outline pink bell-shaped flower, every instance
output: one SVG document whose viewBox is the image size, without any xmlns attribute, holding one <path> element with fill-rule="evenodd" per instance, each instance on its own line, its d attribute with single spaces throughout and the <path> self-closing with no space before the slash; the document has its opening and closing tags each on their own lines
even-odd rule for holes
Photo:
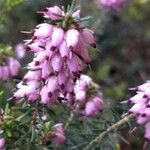
<svg viewBox="0 0 150 150">
<path fill-rule="evenodd" d="M 61 9 L 57 6 L 53 6 L 55 7 L 49 7 L 44 10 L 46 11 L 43 11 L 44 15 L 45 18 L 49 18 L 53 20 L 55 20 L 60 19 L 63 13 Z"/>
<path fill-rule="evenodd" d="M 69 30 L 68 30 L 65 36 L 66 41 L 67 45 L 67 47 L 75 47 L 77 45 L 79 38 L 79 32 L 75 29 L 71 29 Z"/>
<path fill-rule="evenodd" d="M 56 47 L 60 45 L 63 40 L 64 36 L 64 32 L 62 28 L 54 27 L 53 29 L 52 38 L 51 42 L 52 46 Z"/>
<path fill-rule="evenodd" d="M 52 25 L 50 25 L 47 23 L 41 23 L 43 24 L 39 24 L 37 27 L 37 29 L 35 29 L 34 34 L 35 37 L 40 38 L 48 38 L 49 36 L 49 39 L 52 33 L 53 29 Z"/>
</svg>

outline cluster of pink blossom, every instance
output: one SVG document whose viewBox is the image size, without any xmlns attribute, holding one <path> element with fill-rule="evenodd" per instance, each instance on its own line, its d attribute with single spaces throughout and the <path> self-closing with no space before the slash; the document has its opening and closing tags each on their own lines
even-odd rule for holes
<svg viewBox="0 0 150 150">
<path fill-rule="evenodd" d="M 82 114 L 88 117 L 93 117 L 98 116 L 101 111 L 102 111 L 103 107 L 103 99 L 102 92 L 101 94 L 98 90 L 99 86 L 92 82 L 92 80 L 89 76 L 85 75 L 81 75 L 80 79 L 78 80 L 77 81 L 74 90 L 76 102 L 80 105 L 79 111 L 80 110 Z"/>
<path fill-rule="evenodd" d="M 36 26 L 36 27 L 31 33 L 33 36 L 31 40 L 27 40 L 26 45 L 26 49 L 34 53 L 34 57 L 32 62 L 28 64 L 27 68 L 29 69 L 23 80 L 16 86 L 18 90 L 14 93 L 14 97 L 18 99 L 20 98 L 27 97 L 28 102 L 33 102 L 39 100 L 41 104 L 50 105 L 56 103 L 60 96 L 64 95 L 64 97 L 69 95 L 70 97 L 74 96 L 74 86 L 77 80 L 80 76 L 82 69 L 85 64 L 89 63 L 90 57 L 87 48 L 90 46 L 95 47 L 95 43 L 92 31 L 85 27 L 81 26 L 80 17 L 80 10 L 73 12 L 64 12 L 64 10 L 56 6 L 44 9 L 41 13 L 49 20 L 49 23 L 42 23 Z"/>
<path fill-rule="evenodd" d="M 77 105 L 79 106 L 76 113 L 82 113 L 80 114 L 89 117 L 94 117 L 99 115 L 103 108 L 103 103 L 102 94 L 98 91 L 99 87 L 99 86 L 92 82 L 92 80 L 89 76 L 85 75 L 82 74 L 78 80 L 77 79 L 76 83 L 74 87 L 75 99 L 74 105 L 77 106 Z M 58 144 L 62 144 L 66 142 L 65 131 L 64 127 L 62 123 L 59 123 L 54 126 L 54 131 L 52 135 L 53 138 L 55 143 Z M 71 95 L 67 95 L 66 97 L 69 99 Z"/>
<path fill-rule="evenodd" d="M 6 142 L 4 138 L 0 138 L 0 150 L 4 150 L 5 148 L 5 144 Z"/>
<path fill-rule="evenodd" d="M 17 75 L 19 71 L 20 67 L 20 63 L 15 58 L 7 56 L 4 56 L 1 60 L 2 64 L 1 62 L 0 69 L 0 80 L 4 80 L 4 81 L 8 80 L 9 77 L 12 77 Z"/>
<path fill-rule="evenodd" d="M 102 8 L 103 7 L 110 10 L 110 9 L 117 10 L 123 7 L 127 0 L 97 0 L 97 1 L 101 6 L 102 4 Z"/>
<path fill-rule="evenodd" d="M 150 140 L 150 81 L 147 81 L 147 82 L 141 85 L 136 88 L 132 88 L 135 90 L 136 90 L 136 95 L 130 98 L 129 101 L 129 102 L 134 104 L 130 110 L 129 111 L 129 112 L 134 114 L 137 115 L 138 119 L 137 120 L 137 124 L 139 125 L 146 124 L 145 127 L 146 128 L 145 133 L 145 138 L 148 140 Z"/>
</svg>

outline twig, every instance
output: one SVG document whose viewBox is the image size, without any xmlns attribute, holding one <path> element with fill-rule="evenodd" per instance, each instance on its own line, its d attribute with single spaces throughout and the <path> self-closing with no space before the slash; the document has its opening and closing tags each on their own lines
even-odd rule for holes
<svg viewBox="0 0 150 150">
<path fill-rule="evenodd" d="M 77 111 L 80 106 L 79 104 L 76 104 L 75 109 L 76 110 L 72 111 L 68 119 L 68 120 L 65 125 L 64 129 L 67 130 L 67 129 L 72 121 L 74 117 L 74 115 Z"/>
<path fill-rule="evenodd" d="M 122 119 L 116 123 L 111 126 L 107 128 L 107 130 L 101 133 L 94 139 L 85 147 L 84 148 L 83 150 L 89 150 L 92 145 L 96 143 L 100 143 L 107 134 L 118 129 L 119 128 L 124 124 L 128 122 L 132 117 L 135 117 L 133 116 L 135 115 L 131 114 L 127 116 Z"/>
</svg>

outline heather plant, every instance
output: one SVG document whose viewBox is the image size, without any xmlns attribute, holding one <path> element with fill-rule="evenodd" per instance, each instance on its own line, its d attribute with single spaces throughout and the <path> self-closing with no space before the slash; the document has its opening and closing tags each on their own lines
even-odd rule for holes
<svg viewBox="0 0 150 150">
<path fill-rule="evenodd" d="M 135 16 L 136 11 L 141 5 L 145 6 L 148 2 L 146 1 L 142 3 L 141 0 L 134 3 L 124 0 L 102 0 L 88 1 L 87 5 L 84 1 L 71 0 L 45 2 L 37 1 L 36 5 L 34 0 L 23 3 L 23 0 L 10 0 L 0 2 L 1 12 L 1 22 L 0 26 L 3 30 L 1 35 L 2 41 L 0 45 L 0 149 L 14 149 L 18 150 L 23 149 L 73 149 L 94 150 L 98 149 L 107 150 L 132 149 L 132 140 L 137 138 L 140 142 L 136 149 L 149 149 L 148 143 L 150 139 L 150 125 L 149 121 L 150 113 L 149 103 L 150 95 L 150 81 L 148 81 L 148 72 L 140 70 L 138 66 L 138 60 L 133 60 L 136 55 L 132 50 L 129 55 L 127 47 L 122 48 L 122 45 L 118 46 L 114 52 L 110 53 L 111 48 L 114 50 L 112 45 L 116 42 L 121 43 L 121 41 L 114 41 L 119 37 L 109 36 L 113 31 L 117 34 L 117 30 L 121 25 L 119 15 L 124 9 L 128 9 L 128 13 L 132 13 L 132 21 Z M 9 35 L 7 29 L 11 23 L 11 17 L 15 19 L 16 15 L 22 17 L 23 24 L 20 30 L 21 37 L 16 37 L 10 34 L 12 38 L 12 43 L 7 41 L 8 37 L 3 38 L 3 34 Z M 20 12 L 26 7 L 39 5 L 40 9 L 36 9 L 38 21 L 33 23 L 30 17 L 26 18 L 24 13 L 17 13 L 13 14 L 13 9 Z M 135 37 L 135 41 L 125 40 L 130 50 L 134 49 L 137 45 Z M 101 19 L 92 18 L 91 16 L 83 17 L 86 11 L 88 8 L 88 14 L 92 14 L 99 12 Z M 132 38 L 132 30 L 128 36 L 128 31 L 125 27 L 123 32 L 118 32 L 121 36 L 125 34 L 129 39 Z M 134 87 L 135 83 L 130 80 L 136 80 L 138 85 L 142 79 L 143 84 Z M 129 75 L 126 82 L 121 80 L 123 80 L 122 76 Z M 131 96 L 127 88 L 136 95 Z M 143 51 L 144 60 L 148 60 Z M 123 65 L 123 61 L 127 61 L 128 65 Z M 138 70 L 138 75 L 134 74 L 134 70 Z M 106 39 L 103 43 L 103 36 L 106 35 Z M 98 10 L 89 9 L 91 6 Z M 32 16 L 34 12 L 28 13 Z M 137 133 L 140 131 L 144 131 L 144 133 Z M 130 137 L 136 134 L 139 136 Z M 24 43 L 19 39 L 24 39 Z M 143 43 L 149 38 L 147 34 L 147 39 Z M 110 54 L 107 58 L 108 52 Z M 108 40 L 109 38 L 114 40 Z M 114 55 L 115 61 L 113 59 Z"/>
</svg>

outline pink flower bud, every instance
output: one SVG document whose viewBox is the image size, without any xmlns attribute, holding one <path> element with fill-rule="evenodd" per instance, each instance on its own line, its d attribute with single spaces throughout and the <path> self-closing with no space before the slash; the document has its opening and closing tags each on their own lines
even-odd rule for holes
<svg viewBox="0 0 150 150">
<path fill-rule="evenodd" d="M 86 28 L 82 30 L 81 35 L 85 43 L 89 44 L 90 45 L 95 46 L 95 41 L 93 35 L 93 31 L 89 29 Z"/>
<path fill-rule="evenodd" d="M 73 92 L 74 85 L 72 80 L 71 82 L 71 78 L 69 81 L 68 79 L 65 85 L 65 91 L 69 93 Z"/>
<path fill-rule="evenodd" d="M 80 80 L 78 80 L 77 79 L 76 84 L 74 88 L 75 93 L 79 91 L 85 91 L 89 85 L 92 81 L 91 79 L 90 81 L 90 77 L 88 82 L 88 75 L 86 79 L 86 77 L 87 76 L 82 74 L 80 77 Z"/>
<path fill-rule="evenodd" d="M 133 113 L 138 114 L 143 110 L 145 109 L 145 104 L 141 103 L 136 103 L 136 104 L 132 106 L 132 107 L 129 111 Z"/>
<path fill-rule="evenodd" d="M 59 72 L 58 77 L 59 86 L 60 85 L 65 85 L 65 83 L 67 79 L 68 76 L 67 75 L 65 71 L 61 71 L 63 72 Z"/>
<path fill-rule="evenodd" d="M 82 60 L 86 63 L 89 63 L 90 61 L 90 57 L 89 53 L 87 49 L 83 48 L 81 51 L 80 56 L 84 59 Z"/>
<path fill-rule="evenodd" d="M 74 95 L 76 96 L 76 100 L 80 101 L 84 101 L 86 97 L 86 92 L 84 91 L 79 91 Z"/>
<path fill-rule="evenodd" d="M 47 85 L 44 85 L 46 86 L 42 86 L 44 87 L 42 88 L 40 93 L 41 97 L 41 103 L 46 104 L 48 104 L 50 99 L 48 95 Z"/>
<path fill-rule="evenodd" d="M 37 65 L 39 65 L 43 62 L 44 62 L 47 56 L 47 53 L 45 51 L 41 51 L 36 54 L 34 59 L 32 60 L 36 63 L 36 62 L 40 63 Z M 34 65 L 36 66 L 36 64 Z"/>
<path fill-rule="evenodd" d="M 63 61 L 60 55 L 59 54 L 58 52 L 57 54 L 53 55 L 53 57 L 51 59 L 51 64 L 53 68 L 54 71 L 59 72 L 62 68 L 63 65 Z"/>
<path fill-rule="evenodd" d="M 78 57 L 75 55 L 73 55 L 71 59 L 67 60 L 68 67 L 71 73 L 72 72 L 78 72 L 76 71 L 80 70 L 80 66 Z"/>
<path fill-rule="evenodd" d="M 144 93 L 142 92 L 137 93 L 135 96 L 134 96 L 129 99 L 129 101 L 133 102 L 132 103 L 145 102 L 146 100 L 146 99 L 142 97 L 144 97 Z"/>
<path fill-rule="evenodd" d="M 75 47 L 77 45 L 79 38 L 79 32 L 75 29 L 71 29 L 69 30 L 68 30 L 65 36 L 66 41 L 67 45 L 67 47 Z"/>
<path fill-rule="evenodd" d="M 32 80 L 27 82 L 27 86 L 25 90 L 26 96 L 27 96 L 35 92 L 40 86 L 40 82 L 39 82 L 35 80 Z"/>
<path fill-rule="evenodd" d="M 78 18 L 80 17 L 80 10 L 75 11 L 72 15 L 73 17 Z"/>
<path fill-rule="evenodd" d="M 150 97 L 150 87 L 148 87 L 145 91 L 144 93 L 146 97 L 147 96 L 149 99 Z"/>
<path fill-rule="evenodd" d="M 32 102 L 36 101 L 39 97 L 40 95 L 36 92 L 34 90 L 34 92 L 28 95 L 28 102 Z"/>
<path fill-rule="evenodd" d="M 41 68 L 41 66 L 40 61 L 38 65 L 37 66 L 37 62 L 33 60 L 31 63 L 28 63 L 27 68 L 27 69 L 32 70 L 37 70 L 35 69 L 39 70 L 37 69 Z"/>
<path fill-rule="evenodd" d="M 86 103 L 85 110 L 85 115 L 88 116 L 94 116 L 95 114 L 95 105 L 93 101 L 89 101 Z"/>
<path fill-rule="evenodd" d="M 86 63 L 90 61 L 90 57 L 88 51 L 85 47 L 83 40 L 80 38 L 79 37 L 79 42 L 78 43 L 73 51 L 75 51 L 75 52 L 84 63 Z"/>
<path fill-rule="evenodd" d="M 137 123 L 139 125 L 141 125 L 145 123 L 146 121 L 147 123 L 148 117 L 146 116 L 144 117 L 140 115 L 138 118 Z"/>
<path fill-rule="evenodd" d="M 92 79 L 87 75 L 82 74 L 80 78 L 80 79 L 86 83 L 86 85 L 89 85 L 92 81 Z"/>
<path fill-rule="evenodd" d="M 139 86 L 138 85 L 138 90 L 143 92 L 148 88 L 150 88 L 150 82 L 148 80 L 147 82 Z"/>
<path fill-rule="evenodd" d="M 38 70 L 34 71 L 28 71 L 24 77 L 24 80 L 29 80 L 27 81 L 32 80 L 40 80 L 41 78 L 41 70 Z"/>
<path fill-rule="evenodd" d="M 42 79 L 47 79 L 52 71 L 52 67 L 50 66 L 50 62 L 46 61 L 45 61 L 42 67 Z"/>
<path fill-rule="evenodd" d="M 146 116 L 150 117 L 150 108 L 149 107 L 145 109 L 144 113 Z"/>
<path fill-rule="evenodd" d="M 23 86 L 17 90 L 14 94 L 14 96 L 16 99 L 25 97 L 26 92 L 25 94 L 26 86 L 25 85 L 21 85 Z"/>
<path fill-rule="evenodd" d="M 53 6 L 55 7 L 51 7 L 47 8 L 45 12 L 44 13 L 44 17 L 49 18 L 53 20 L 55 20 L 60 19 L 63 13 L 63 11 L 57 6 Z"/>
<path fill-rule="evenodd" d="M 27 47 L 27 49 L 33 51 L 33 52 L 37 52 L 42 50 L 42 48 L 40 48 L 40 46 L 38 42 L 36 42 L 29 44 Z"/>
<path fill-rule="evenodd" d="M 97 111 L 102 111 L 103 107 L 103 100 L 101 99 L 102 97 L 102 95 L 97 95 L 97 96 L 93 98 L 93 100 L 97 109 Z"/>
<path fill-rule="evenodd" d="M 59 50 L 61 57 L 66 57 L 64 56 L 68 57 L 69 55 L 70 50 L 67 46 L 66 42 L 64 41 L 63 41 L 60 46 L 59 49 Z"/>
<path fill-rule="evenodd" d="M 101 98 L 101 95 L 98 95 L 92 98 L 86 103 L 85 110 L 85 115 L 88 116 L 95 116 L 99 114 L 102 110 L 103 106 L 103 102 Z"/>
<path fill-rule="evenodd" d="M 52 32 L 53 28 L 52 25 L 47 24 L 49 23 L 42 23 L 43 24 L 39 24 L 37 27 L 37 29 L 35 29 L 34 36 L 40 38 L 48 38 L 49 37 L 50 39 Z"/>
<path fill-rule="evenodd" d="M 58 87 L 58 80 L 56 76 L 50 76 L 47 81 L 48 86 L 47 89 L 48 92 L 54 92 Z"/>
<path fill-rule="evenodd" d="M 77 93 L 79 91 L 85 91 L 86 90 L 85 86 L 83 86 L 81 82 L 78 80 L 77 79 L 76 84 L 74 88 L 74 92 Z"/>
<path fill-rule="evenodd" d="M 54 27 L 53 31 L 52 36 L 51 42 L 52 46 L 56 47 L 60 45 L 64 37 L 64 32 L 62 28 Z"/>
</svg>

